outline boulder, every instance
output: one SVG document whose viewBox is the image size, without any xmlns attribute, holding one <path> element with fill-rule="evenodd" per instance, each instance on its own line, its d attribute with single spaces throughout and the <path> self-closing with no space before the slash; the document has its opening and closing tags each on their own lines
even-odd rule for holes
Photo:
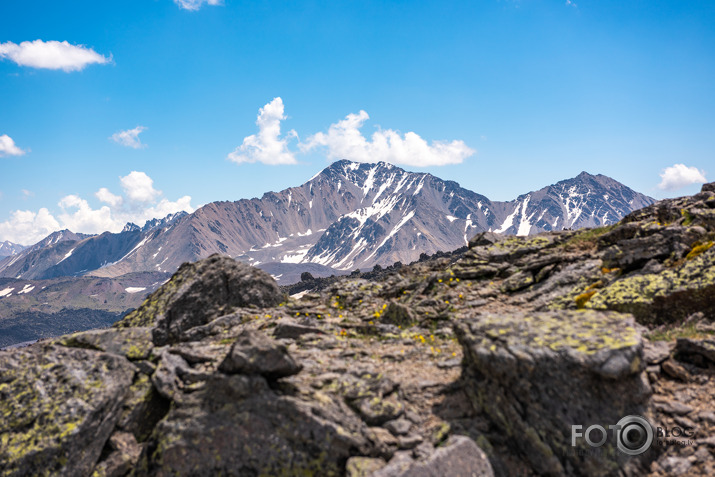
<svg viewBox="0 0 715 477">
<path fill-rule="evenodd" d="M 153 326 L 153 342 L 159 346 L 184 340 L 184 333 L 191 328 L 203 325 L 222 315 L 228 314 L 236 307 L 256 306 L 260 308 L 278 305 L 285 297 L 269 274 L 261 270 L 242 263 L 225 256 L 213 255 L 205 259 L 192 263 L 183 264 L 167 283 L 149 296 L 140 308 L 131 313 L 114 326 L 120 327 Z"/>
<path fill-rule="evenodd" d="M 451 436 L 443 446 L 438 448 L 423 460 L 413 460 L 405 453 L 400 453 L 381 469 L 373 473 L 371 477 L 428 477 L 461 476 L 490 477 L 494 475 L 491 465 L 485 453 L 469 438 L 465 436 Z"/>
<path fill-rule="evenodd" d="M 499 433 L 490 437 L 501 442 L 506 441 L 514 453 L 520 456 L 536 474 L 559 475 L 610 475 L 638 462 L 637 457 L 630 460 L 616 454 L 614 440 L 610 439 L 601 453 L 588 452 L 589 448 L 583 439 L 578 440 L 576 448 L 571 445 L 572 425 L 615 424 L 623 417 L 631 414 L 644 415 L 648 410 L 650 388 L 643 374 L 642 340 L 630 315 L 587 311 L 562 311 L 524 314 L 465 316 L 454 327 L 464 351 L 464 385 L 476 413 L 487 417 Z"/>
<path fill-rule="evenodd" d="M 246 329 L 238 336 L 231 349 L 219 368 L 223 372 L 233 374 L 257 374 L 272 380 L 297 374 L 303 368 L 290 355 L 285 346 L 259 332 Z"/>
<path fill-rule="evenodd" d="M 8 352 L 0 352 L 0 462 L 0 474 L 8 476 L 43 475 L 90 475 L 120 416 L 122 402 L 131 384 L 135 371 L 134 366 L 122 357 L 93 350 L 68 348 L 51 344 L 33 346 Z"/>
</svg>

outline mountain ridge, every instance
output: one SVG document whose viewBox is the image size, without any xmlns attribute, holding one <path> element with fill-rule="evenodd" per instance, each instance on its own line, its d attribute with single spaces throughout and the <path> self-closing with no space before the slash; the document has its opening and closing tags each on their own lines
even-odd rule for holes
<svg viewBox="0 0 715 477">
<path fill-rule="evenodd" d="M 388 163 L 360 163 L 342 160 L 329 165 L 303 184 L 277 192 L 268 191 L 259 198 L 212 202 L 189 214 L 181 213 L 150 221 L 142 228 L 129 223 L 121 233 L 84 236 L 67 231 L 53 242 L 50 236 L 12 259 L 0 259 L 0 276 L 27 278 L 48 278 L 65 275 L 113 277 L 140 271 L 174 272 L 183 262 L 192 262 L 215 253 L 227 255 L 256 266 L 267 263 L 314 263 L 342 271 L 417 260 L 420 254 L 455 249 L 467 244 L 468 238 L 483 230 L 522 235 L 554 230 L 611 224 L 632 211 L 653 202 L 652 198 L 636 192 L 606 176 L 585 173 L 522 195 L 511 201 L 492 201 L 485 196 L 428 173 L 410 172 Z"/>
</svg>

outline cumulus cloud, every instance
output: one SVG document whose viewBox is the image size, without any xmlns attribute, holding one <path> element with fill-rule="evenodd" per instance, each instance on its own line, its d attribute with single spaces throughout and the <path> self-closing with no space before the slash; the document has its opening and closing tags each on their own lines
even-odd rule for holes
<svg viewBox="0 0 715 477">
<path fill-rule="evenodd" d="M 143 126 L 137 126 L 136 128 L 117 132 L 112 135 L 109 139 L 121 145 L 132 148 L 137 149 L 146 147 L 146 145 L 142 143 L 138 136 L 142 132 L 146 130 L 147 128 Z"/>
<path fill-rule="evenodd" d="M 75 195 L 70 195 L 63 198 L 58 205 L 62 208 L 62 212 L 59 216 L 59 220 L 63 225 L 63 227 L 76 232 L 97 233 L 109 230 L 116 230 L 117 225 L 108 206 L 104 206 L 96 210 L 92 209 L 87 201 Z"/>
<path fill-rule="evenodd" d="M 173 0 L 180 8 L 192 11 L 196 11 L 200 9 L 204 4 L 209 5 L 222 5 L 224 1 L 220 0 Z"/>
<path fill-rule="evenodd" d="M 121 205 L 123 201 L 122 197 L 111 193 L 108 189 L 103 187 L 98 190 L 95 194 L 98 200 L 104 203 L 108 204 L 112 207 L 117 207 Z"/>
<path fill-rule="evenodd" d="M 82 233 L 95 234 L 109 231 L 114 233 L 121 231 L 126 223 L 131 222 L 142 225 L 148 220 L 159 218 L 181 211 L 194 212 L 190 196 L 183 196 L 174 202 L 162 196 L 162 192 L 153 188 L 153 180 L 143 172 L 133 171 L 129 174 L 119 178 L 124 195 L 116 195 L 107 188 L 101 188 L 93 195 L 103 204 L 95 210 L 87 200 L 75 194 L 64 196 L 57 205 L 61 211 L 55 216 L 46 208 L 40 209 L 37 213 L 30 211 L 16 211 L 12 213 L 10 219 L 0 223 L 0 241 L 7 240 L 26 245 L 34 244 L 56 230 L 66 229 Z"/>
<path fill-rule="evenodd" d="M 154 189 L 153 184 L 153 180 L 144 172 L 133 171 L 126 176 L 120 178 L 120 182 L 123 189 L 128 198 L 132 201 L 139 202 L 149 202 L 161 195 L 161 191 Z"/>
<path fill-rule="evenodd" d="M 676 190 L 692 184 L 700 184 L 708 182 L 705 176 L 705 172 L 700 170 L 695 167 L 689 167 L 683 164 L 674 164 L 674 165 L 666 168 L 660 173 L 661 181 L 657 188 L 664 190 Z"/>
<path fill-rule="evenodd" d="M 268 165 L 291 164 L 296 164 L 297 162 L 293 153 L 288 148 L 289 139 L 297 136 L 294 130 L 289 131 L 285 137 L 281 137 L 280 128 L 280 122 L 285 119 L 283 102 L 280 97 L 276 97 L 269 103 L 259 110 L 259 114 L 256 123 L 259 130 L 258 134 L 245 137 L 242 144 L 228 155 L 228 159 L 239 164 L 260 162 Z"/>
<path fill-rule="evenodd" d="M 36 213 L 28 210 L 24 211 L 19 210 L 12 212 L 10 219 L 4 222 L 0 223 L 0 240 L 8 240 L 12 242 L 27 245 L 34 244 L 53 232 L 61 229 L 59 222 L 52 216 L 47 208 L 42 208 Z"/>
<path fill-rule="evenodd" d="M 39 39 L 34 41 L 25 41 L 18 44 L 11 42 L 0 43 L 0 59 L 8 59 L 19 65 L 45 69 L 62 70 L 66 72 L 79 71 L 91 64 L 105 64 L 111 62 L 111 57 L 106 57 L 82 45 L 73 45 L 65 41 L 43 41 Z"/>
<path fill-rule="evenodd" d="M 9 156 L 20 156 L 25 154 L 26 152 L 15 145 L 15 143 L 13 139 L 7 135 L 0 135 L 0 157 Z"/>
<path fill-rule="evenodd" d="M 361 111 L 357 114 L 350 114 L 344 119 L 330 126 L 327 133 L 320 132 L 310 137 L 301 147 L 305 151 L 320 147 L 327 148 L 328 159 L 346 159 L 362 162 L 372 162 L 383 161 L 395 164 L 419 167 L 438 166 L 460 163 L 476 152 L 460 140 L 446 141 L 432 141 L 430 145 L 416 133 L 408 132 L 403 136 L 391 129 L 376 130 L 369 141 L 359 130 L 369 118 L 367 112 Z"/>
</svg>

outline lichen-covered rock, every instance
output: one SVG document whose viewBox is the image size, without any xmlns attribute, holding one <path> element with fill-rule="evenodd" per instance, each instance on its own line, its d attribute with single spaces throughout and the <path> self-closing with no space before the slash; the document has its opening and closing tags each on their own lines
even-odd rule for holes
<svg viewBox="0 0 715 477">
<path fill-rule="evenodd" d="M 213 255 L 207 258 L 194 263 L 182 265 L 169 282 L 150 295 L 141 307 L 117 323 L 117 327 L 155 326 L 153 333 L 154 344 L 161 345 L 181 341 L 184 332 L 194 327 L 206 324 L 213 319 L 230 312 L 236 307 L 256 306 L 262 308 L 279 304 L 285 297 L 269 274 L 261 270 L 242 263 L 225 256 Z"/>
<path fill-rule="evenodd" d="M 515 453 L 521 456 L 536 473 L 551 475 L 610 475 L 625 467 L 637 463 L 637 459 L 629 461 L 616 455 L 612 441 L 602 448 L 602 454 L 584 452 L 586 444 L 580 441 L 579 447 L 571 447 L 571 425 L 614 424 L 626 415 L 647 413 L 650 389 L 643 375 L 642 342 L 632 317 L 615 313 L 585 311 L 495 315 L 488 314 L 473 318 L 465 317 L 454 326 L 464 350 L 464 373 L 465 385 L 476 412 L 487 416 L 501 435 L 496 438 L 508 440 Z"/>
<path fill-rule="evenodd" d="M 465 436 L 452 436 L 440 447 L 432 452 L 424 460 L 414 460 L 403 454 L 399 455 L 381 469 L 373 473 L 371 477 L 432 477 L 455 476 L 469 476 L 490 477 L 494 475 L 491 465 L 485 453 L 469 438 Z"/>
<path fill-rule="evenodd" d="M 131 360 L 140 360 L 148 358 L 153 346 L 151 332 L 150 328 L 138 328 L 95 330 L 77 333 L 67 336 L 58 341 L 58 343 L 68 347 L 93 349 L 121 355 L 126 357 Z"/>
<path fill-rule="evenodd" d="M 258 374 L 272 380 L 297 374 L 303 368 L 290 355 L 284 345 L 259 332 L 246 329 L 236 339 L 224 361 L 220 365 L 219 369 L 224 372 L 234 374 Z"/>
<path fill-rule="evenodd" d="M 90 475 L 120 415 L 122 401 L 129 388 L 135 373 L 135 367 L 122 357 L 93 350 L 68 348 L 54 345 L 44 345 L 0 353 L 0 474 L 9 476 L 42 475 Z"/>
<path fill-rule="evenodd" d="M 586 308 L 605 310 L 614 310 L 633 314 L 640 322 L 657 324 L 678 322 L 695 312 L 701 312 L 708 316 L 715 316 L 715 248 L 709 248 L 678 267 L 653 274 L 641 274 L 624 277 L 601 289 L 596 290 L 585 305 Z"/>
<path fill-rule="evenodd" d="M 218 373 L 207 378 L 205 385 L 175 401 L 171 411 L 156 427 L 148 443 L 137 470 L 137 475 L 314 475 L 337 476 L 342 474 L 344 463 L 352 452 L 359 450 L 369 454 L 369 442 L 364 438 L 365 428 L 359 419 L 338 403 L 305 401 L 299 397 L 273 391 L 262 376 Z"/>
</svg>

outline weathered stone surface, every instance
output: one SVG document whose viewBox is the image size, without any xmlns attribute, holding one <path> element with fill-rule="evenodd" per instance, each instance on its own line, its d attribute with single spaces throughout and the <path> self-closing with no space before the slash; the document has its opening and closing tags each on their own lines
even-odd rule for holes
<svg viewBox="0 0 715 477">
<path fill-rule="evenodd" d="M 121 432 L 116 432 L 109 438 L 108 447 L 111 453 L 96 466 L 92 475 L 94 477 L 122 477 L 126 475 L 134 468 L 142 450 L 135 438 L 131 433 Z"/>
<path fill-rule="evenodd" d="M 715 339 L 705 339 L 677 338 L 676 350 L 680 360 L 686 360 L 695 364 L 707 367 L 708 363 L 712 363 L 715 364 Z"/>
<path fill-rule="evenodd" d="M 277 339 L 296 339 L 303 335 L 313 333 L 323 333 L 320 329 L 313 326 L 309 326 L 297 323 L 291 320 L 287 320 L 279 320 L 273 332 L 273 336 Z"/>
<path fill-rule="evenodd" d="M 664 341 L 654 341 L 646 340 L 644 343 L 644 359 L 647 364 L 659 364 L 669 358 L 673 349 L 671 343 Z"/>
<path fill-rule="evenodd" d="M 122 357 L 92 350 L 68 348 L 54 345 L 36 346 L 0 353 L 0 466 L 0 475 L 90 475 L 97 460 L 119 417 L 121 404 L 135 373 L 134 366 Z"/>
<path fill-rule="evenodd" d="M 352 457 L 347 461 L 346 468 L 346 477 L 371 477 L 374 472 L 385 466 L 386 462 L 382 458 L 359 457 Z"/>
<path fill-rule="evenodd" d="M 227 356 L 220 366 L 221 371 L 234 374 L 258 374 L 270 379 L 276 379 L 297 374 L 303 368 L 290 355 L 285 347 L 262 333 L 250 330 L 244 330 L 237 338 Z"/>
<path fill-rule="evenodd" d="M 521 455 L 537 473 L 553 475 L 570 475 L 578 472 L 587 475 L 608 475 L 625 466 L 626 462 L 609 452 L 580 456 L 577 450 L 586 448 L 585 442 L 578 442 L 576 448 L 571 448 L 571 426 L 575 424 L 587 427 L 593 424 L 616 423 L 625 415 L 647 413 L 650 390 L 643 376 L 642 341 L 632 317 L 615 313 L 583 312 L 562 312 L 504 315 L 485 315 L 475 318 L 465 318 L 454 326 L 465 353 L 465 383 L 476 411 L 485 414 L 513 445 L 514 451 Z"/>
<path fill-rule="evenodd" d="M 211 377 L 202 388 L 175 405 L 170 412 L 156 427 L 140 460 L 137 475 L 181 475 L 210 476 L 222 474 L 229 475 L 315 475 L 336 476 L 342 474 L 344 463 L 354 449 L 368 450 L 370 444 L 363 436 L 364 430 L 359 420 L 338 405 L 323 403 L 317 411 L 317 403 L 306 402 L 296 397 L 277 393 L 269 388 L 264 378 L 255 376 L 217 374 Z M 317 415 L 331 415 L 330 421 Z"/>
<path fill-rule="evenodd" d="M 155 344 L 160 345 L 181 341 L 184 332 L 194 327 L 203 325 L 220 316 L 231 312 L 234 307 L 243 307 L 253 305 L 259 307 L 275 306 L 285 298 L 275 282 L 266 272 L 224 256 L 213 255 L 195 263 L 182 265 L 168 283 L 150 295 L 142 306 L 117 323 L 116 327 L 143 326 L 155 325 L 153 336 Z"/>
<path fill-rule="evenodd" d="M 464 436 L 453 436 L 442 446 L 433 452 L 423 461 L 409 459 L 406 455 L 402 454 L 389 462 L 386 466 L 374 473 L 371 477 L 432 477 L 455 476 L 469 476 L 490 477 L 494 475 L 491 465 L 485 453 L 470 439 Z"/>
<path fill-rule="evenodd" d="M 140 328 L 115 329 L 95 330 L 72 334 L 60 340 L 60 344 L 71 347 L 93 349 L 110 353 L 119 354 L 124 356 L 131 360 L 140 360 L 148 358 L 150 353 L 153 348 L 151 328 Z"/>
</svg>

